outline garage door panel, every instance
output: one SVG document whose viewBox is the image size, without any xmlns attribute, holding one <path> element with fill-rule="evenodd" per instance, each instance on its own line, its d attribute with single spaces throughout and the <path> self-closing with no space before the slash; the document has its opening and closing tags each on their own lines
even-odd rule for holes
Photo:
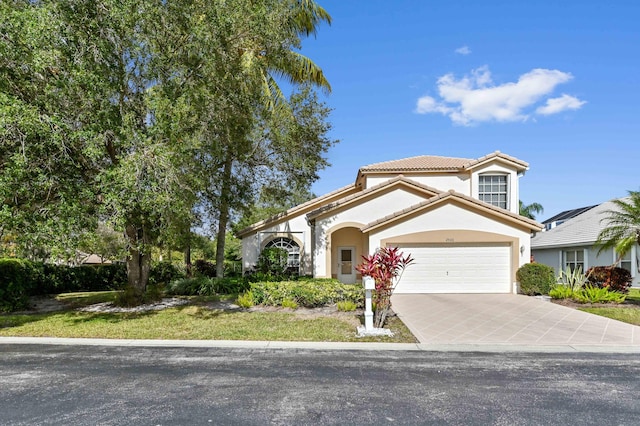
<svg viewBox="0 0 640 426">
<path fill-rule="evenodd" d="M 511 250 L 509 244 L 495 244 L 491 245 L 398 245 L 404 254 L 410 253 L 416 261 L 406 268 L 396 289 L 396 293 L 509 293 L 511 289 Z"/>
</svg>

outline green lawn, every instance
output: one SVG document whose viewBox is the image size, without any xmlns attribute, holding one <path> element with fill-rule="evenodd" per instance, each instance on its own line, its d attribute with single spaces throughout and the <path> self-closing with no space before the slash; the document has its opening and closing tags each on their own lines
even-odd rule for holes
<svg viewBox="0 0 640 426">
<path fill-rule="evenodd" d="M 587 307 L 583 308 L 579 308 L 579 310 L 606 317 L 635 325 L 640 325 L 640 308 L 632 307 Z M 625 300 L 635 305 L 640 305 L 640 289 L 635 288 L 630 290 Z"/>
<path fill-rule="evenodd" d="M 96 313 L 69 311 L 38 314 L 0 315 L 0 336 L 70 337 L 124 339 L 191 339 L 214 340 L 259 340 L 272 341 L 393 342 L 412 343 L 417 341 L 400 320 L 390 317 L 388 327 L 396 333 L 394 337 L 375 337 L 359 338 L 355 336 L 356 316 L 343 318 L 327 317 L 307 318 L 294 312 L 257 312 L 212 310 L 204 306 L 186 305 L 180 307 L 142 313 Z M 95 293 L 60 295 L 58 299 L 74 307 L 112 300 L 115 294 Z"/>
</svg>

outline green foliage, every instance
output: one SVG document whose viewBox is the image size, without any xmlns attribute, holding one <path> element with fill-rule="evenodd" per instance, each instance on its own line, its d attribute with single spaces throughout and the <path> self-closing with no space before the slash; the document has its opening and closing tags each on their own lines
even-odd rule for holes
<svg viewBox="0 0 640 426">
<path fill-rule="evenodd" d="M 167 294 L 193 296 L 197 295 L 204 296 L 210 296 L 218 294 L 238 294 L 249 289 L 248 281 L 242 278 L 224 278 L 220 279 L 200 276 L 189 278 L 182 278 L 172 281 L 167 287 Z"/>
<path fill-rule="evenodd" d="M 557 284 L 553 286 L 549 292 L 549 296 L 554 299 L 565 299 L 572 298 L 574 292 L 571 287 L 563 284 Z"/>
<path fill-rule="evenodd" d="M 596 244 L 600 246 L 599 252 L 611 248 L 621 257 L 629 253 L 633 246 L 637 244 L 640 245 L 640 191 L 628 191 L 629 196 L 625 199 L 611 200 L 615 208 L 604 213 L 607 215 L 604 220 L 607 226 L 599 233 Z"/>
<path fill-rule="evenodd" d="M 267 247 L 262 250 L 258 258 L 257 264 L 257 268 L 259 272 L 276 276 L 284 276 L 287 270 L 288 260 L 288 252 L 286 249 L 275 247 Z"/>
<path fill-rule="evenodd" d="M 31 262 L 19 259 L 0 259 L 0 311 L 11 311 L 27 309 L 29 306 L 29 297 L 33 291 L 34 285 L 38 279 L 38 271 Z"/>
<path fill-rule="evenodd" d="M 212 278 L 216 276 L 216 268 L 215 264 L 207 261 L 203 259 L 197 259 L 194 264 L 194 270 L 196 274 L 202 276 Z"/>
<path fill-rule="evenodd" d="M 554 270 L 549 266 L 537 263 L 528 263 L 519 268 L 516 274 L 517 281 L 520 283 L 520 293 L 527 295 L 533 295 L 540 294 L 544 295 L 548 294 L 550 290 L 556 283 L 556 279 L 554 275 Z"/>
<path fill-rule="evenodd" d="M 298 308 L 298 304 L 296 301 L 287 298 L 282 301 L 281 305 L 283 308 L 287 308 L 294 309 Z"/>
<path fill-rule="evenodd" d="M 582 266 L 572 270 L 571 268 L 567 267 L 565 271 L 561 271 L 557 279 L 558 282 L 574 291 L 581 289 L 587 281 L 587 275 L 583 273 Z"/>
<path fill-rule="evenodd" d="M 344 301 L 338 301 L 336 305 L 337 305 L 337 307 L 338 311 L 347 312 L 355 311 L 357 307 L 356 303 L 350 300 L 346 300 Z"/>
<path fill-rule="evenodd" d="M 607 288 L 600 288 L 587 285 L 582 289 L 574 293 L 573 298 L 576 301 L 580 303 L 623 303 L 626 297 L 624 294 L 617 292 L 608 290 Z"/>
<path fill-rule="evenodd" d="M 311 279 L 313 280 L 295 281 L 267 282 L 260 282 L 251 284 L 251 290 L 254 304 L 281 306 L 284 300 L 293 300 L 300 306 L 311 308 L 333 304 L 342 301 L 350 301 L 362 307 L 364 303 L 364 291 L 361 285 L 348 284 L 344 284 L 332 279 Z"/>
<path fill-rule="evenodd" d="M 631 273 L 627 270 L 622 268 L 610 266 L 597 266 L 590 268 L 587 272 L 587 281 L 589 285 L 593 287 L 604 288 L 622 293 L 628 293 L 632 280 Z"/>
<path fill-rule="evenodd" d="M 126 281 L 126 273 L 125 266 L 120 264 L 92 266 L 86 265 L 75 267 L 63 265 L 44 264 L 21 259 L 0 259 L 0 300 L 7 300 L 7 302 L 0 302 L 7 310 L 24 309 L 28 306 L 28 300 L 30 296 L 82 291 L 94 291 L 113 290 L 121 288 Z"/>
<path fill-rule="evenodd" d="M 543 213 L 544 209 L 542 205 L 536 202 L 526 205 L 519 199 L 519 215 L 535 220 L 535 214 Z"/>
<path fill-rule="evenodd" d="M 238 297 L 236 301 L 236 304 L 241 307 L 246 309 L 251 307 L 254 306 L 254 297 L 252 291 L 247 291 L 238 296 Z"/>
<path fill-rule="evenodd" d="M 152 265 L 149 275 L 149 284 L 159 286 L 166 286 L 171 282 L 178 279 L 185 277 L 185 273 L 183 269 L 174 265 L 170 262 L 159 262 Z"/>
</svg>

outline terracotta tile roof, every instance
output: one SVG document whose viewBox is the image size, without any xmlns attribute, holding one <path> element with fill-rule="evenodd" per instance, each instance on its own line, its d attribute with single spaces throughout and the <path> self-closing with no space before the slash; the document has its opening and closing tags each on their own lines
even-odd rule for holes
<svg viewBox="0 0 640 426">
<path fill-rule="evenodd" d="M 492 211 L 497 214 L 508 217 L 513 220 L 519 221 L 533 230 L 538 230 L 542 229 L 542 225 L 534 220 L 529 219 L 506 210 L 465 195 L 454 191 L 455 190 L 449 190 L 422 202 L 391 214 L 370 223 L 361 228 L 361 232 L 366 232 L 383 224 L 394 221 L 396 219 L 409 214 L 426 207 L 435 204 L 441 200 L 454 197 L 466 202 Z"/>
<path fill-rule="evenodd" d="M 441 191 L 436 189 L 404 177 L 403 175 L 398 175 L 397 177 L 393 178 L 354 194 L 350 195 L 312 211 L 307 214 L 307 218 L 312 219 L 322 214 L 336 209 L 358 199 L 365 197 L 370 194 L 382 189 L 393 185 L 400 182 L 404 183 L 406 185 L 415 187 L 424 191 L 440 195 Z"/>
<path fill-rule="evenodd" d="M 471 169 L 477 165 L 494 158 L 500 158 L 515 163 L 525 169 L 528 167 L 528 163 L 511 156 L 504 154 L 498 151 L 492 153 L 476 159 L 424 155 L 372 164 L 360 168 L 360 173 L 383 172 L 401 172 L 424 171 L 461 171 Z"/>
<path fill-rule="evenodd" d="M 353 190 L 357 187 L 353 184 L 348 185 L 318 197 L 296 206 L 284 212 L 277 214 L 266 219 L 253 224 L 241 230 L 236 233 L 238 237 L 241 237 L 252 232 L 277 223 L 284 220 L 296 212 L 303 211 L 308 208 L 325 200 Z"/>
<path fill-rule="evenodd" d="M 361 168 L 360 172 L 393 171 L 409 171 L 440 170 L 458 170 L 463 168 L 465 164 L 469 163 L 472 159 L 422 155 L 424 156 L 419 156 L 396 160 L 372 164 Z"/>
</svg>

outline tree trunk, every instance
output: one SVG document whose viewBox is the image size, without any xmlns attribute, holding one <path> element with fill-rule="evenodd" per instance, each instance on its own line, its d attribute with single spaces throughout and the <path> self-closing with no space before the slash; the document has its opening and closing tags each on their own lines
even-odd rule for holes
<svg viewBox="0 0 640 426">
<path fill-rule="evenodd" d="M 141 297 L 144 293 L 148 283 L 151 261 L 150 255 L 146 254 L 144 250 L 148 249 L 148 236 L 143 227 L 139 229 L 133 225 L 127 225 L 125 229 L 129 247 L 129 253 L 127 259 L 127 271 L 128 285 Z M 142 243 L 142 251 L 140 246 Z"/>
<path fill-rule="evenodd" d="M 226 232 L 229 219 L 230 209 L 229 202 L 231 187 L 232 170 L 233 158 L 231 154 L 227 153 L 227 157 L 225 160 L 222 179 L 222 184 L 220 196 L 219 215 L 216 243 L 216 277 L 220 278 L 224 277 L 224 255 Z"/>
<path fill-rule="evenodd" d="M 188 242 L 184 251 L 184 256 L 185 266 L 187 277 L 191 277 L 192 275 L 191 251 L 190 242 Z"/>
</svg>

